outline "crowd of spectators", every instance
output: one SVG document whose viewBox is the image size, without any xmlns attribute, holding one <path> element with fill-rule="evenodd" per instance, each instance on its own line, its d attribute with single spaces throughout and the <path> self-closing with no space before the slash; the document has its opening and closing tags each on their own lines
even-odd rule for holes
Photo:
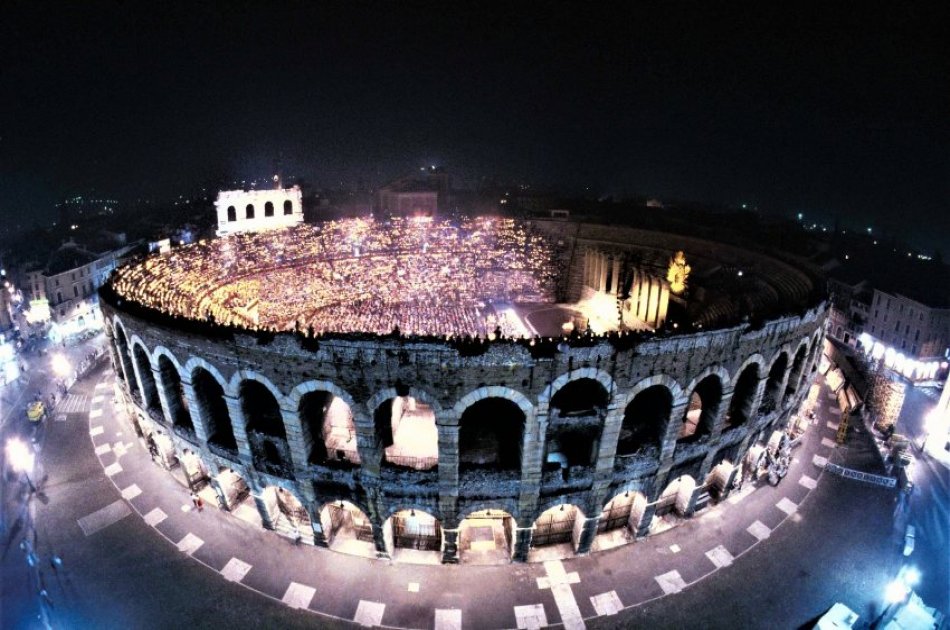
<svg viewBox="0 0 950 630">
<path fill-rule="evenodd" d="M 498 330 L 510 332 L 508 320 L 493 307 L 497 303 L 552 302 L 556 275 L 551 245 L 527 225 L 508 219 L 482 217 L 454 222 L 429 218 L 350 219 L 256 233 L 231 235 L 182 247 L 117 270 L 111 285 L 116 295 L 173 317 L 207 321 L 258 331 L 309 331 L 313 334 L 359 332 L 387 334 L 395 330 L 414 335 L 486 335 Z"/>
</svg>

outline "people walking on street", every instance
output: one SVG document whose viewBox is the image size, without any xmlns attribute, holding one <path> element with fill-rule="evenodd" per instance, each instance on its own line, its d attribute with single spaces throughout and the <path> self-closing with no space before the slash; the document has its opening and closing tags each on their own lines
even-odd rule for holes
<svg viewBox="0 0 950 630">
<path fill-rule="evenodd" d="M 195 507 L 199 512 L 203 511 L 203 501 L 200 496 L 193 491 L 190 492 L 193 503 Z"/>
</svg>

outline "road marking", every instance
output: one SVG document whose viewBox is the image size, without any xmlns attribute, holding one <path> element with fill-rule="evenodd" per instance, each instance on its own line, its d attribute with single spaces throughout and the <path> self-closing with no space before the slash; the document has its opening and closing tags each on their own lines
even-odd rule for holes
<svg viewBox="0 0 950 630">
<path fill-rule="evenodd" d="M 719 545 L 705 554 L 710 561 L 718 568 L 726 567 L 732 564 L 734 558 L 730 552 L 722 545 Z"/>
<path fill-rule="evenodd" d="M 435 609 L 435 621 L 434 630 L 461 630 L 462 611 L 459 609 Z"/>
<path fill-rule="evenodd" d="M 812 461 L 815 466 L 819 468 L 824 468 L 828 462 L 828 458 L 817 455 L 814 455 Z"/>
<path fill-rule="evenodd" d="M 836 446 L 835 442 L 825 437 L 824 436 L 821 440 L 821 446 L 830 448 L 834 448 Z"/>
<path fill-rule="evenodd" d="M 233 582 L 241 582 L 252 567 L 251 565 L 236 558 L 232 558 L 229 561 L 221 571 L 222 576 L 226 579 Z"/>
<path fill-rule="evenodd" d="M 155 508 L 144 516 L 144 521 L 149 525 L 154 527 L 155 526 L 167 518 L 167 514 L 163 512 L 160 508 Z"/>
<path fill-rule="evenodd" d="M 814 489 L 817 485 L 817 481 L 814 479 L 806 475 L 802 475 L 799 481 L 799 484 L 805 487 L 810 490 Z"/>
<path fill-rule="evenodd" d="M 515 606 L 514 611 L 518 630 L 537 630 L 542 627 L 547 626 L 548 624 L 543 604 L 538 604 L 534 605 Z"/>
<path fill-rule="evenodd" d="M 104 432 L 104 428 L 101 426 L 95 426 L 97 427 L 92 427 L 90 430 L 90 435 L 94 437 L 100 435 Z"/>
<path fill-rule="evenodd" d="M 674 570 L 667 573 L 657 576 L 654 578 L 666 595 L 667 594 L 678 593 L 687 586 L 685 582 L 678 571 Z"/>
<path fill-rule="evenodd" d="M 282 598 L 283 602 L 293 608 L 298 609 L 303 609 L 308 608 L 312 599 L 315 594 L 316 589 L 306 585 L 294 582 L 291 582 L 287 590 Z"/>
<path fill-rule="evenodd" d="M 420 586 L 418 582 L 412 582 L 408 583 L 408 592 L 414 593 L 418 593 L 419 592 Z"/>
<path fill-rule="evenodd" d="M 95 409 L 91 411 L 89 415 L 90 419 L 101 417 L 103 413 L 101 409 Z"/>
<path fill-rule="evenodd" d="M 130 500 L 138 496 L 142 493 L 141 489 L 135 484 L 133 484 L 122 490 L 121 494 L 124 499 Z"/>
<path fill-rule="evenodd" d="M 669 548 L 671 552 L 675 554 L 680 552 L 681 551 L 681 547 L 677 544 L 672 544 Z"/>
<path fill-rule="evenodd" d="M 745 530 L 760 541 L 766 539 L 770 536 L 771 530 L 765 525 L 757 520 Z"/>
<path fill-rule="evenodd" d="M 105 390 L 110 388 L 110 383 L 105 381 L 100 381 L 102 382 L 97 383 L 95 387 L 95 389 L 101 389 Z"/>
<path fill-rule="evenodd" d="M 537 579 L 539 589 L 551 588 L 563 625 L 566 630 L 582 629 L 586 627 L 581 616 L 578 605 L 570 585 L 580 583 L 578 572 L 567 573 L 560 559 L 544 562 L 546 575 Z"/>
<path fill-rule="evenodd" d="M 609 592 L 590 597 L 591 602 L 597 614 L 601 616 L 616 614 L 623 609 L 623 605 L 615 590 Z"/>
<path fill-rule="evenodd" d="M 100 530 L 107 527 L 131 514 L 131 510 L 124 500 L 118 500 L 106 506 L 79 519 L 77 522 L 83 532 L 87 537 Z"/>
<path fill-rule="evenodd" d="M 111 452 L 112 448 L 110 444 L 106 443 L 95 448 L 95 454 L 98 456 L 105 455 L 103 454 Z"/>
<path fill-rule="evenodd" d="M 382 619 L 385 609 L 385 605 L 381 603 L 368 601 L 364 600 L 360 600 L 354 618 L 354 622 L 365 627 L 372 627 L 382 625 Z"/>
<path fill-rule="evenodd" d="M 827 428 L 837 431 L 839 423 L 834 421 L 827 421 L 826 424 Z"/>
<path fill-rule="evenodd" d="M 789 515 L 794 514 L 797 510 L 797 504 L 796 504 L 787 498 L 782 498 L 776 505 L 777 508 L 782 511 Z"/>
<path fill-rule="evenodd" d="M 55 417 L 55 421 L 60 422 L 66 422 L 67 420 L 67 416 L 65 415 L 60 414 Z"/>
<path fill-rule="evenodd" d="M 104 471 L 107 476 L 113 476 L 124 470 L 119 462 L 115 462 L 107 467 L 105 467 Z"/>
<path fill-rule="evenodd" d="M 754 489 L 753 484 L 748 484 L 738 492 L 732 492 L 726 500 L 733 505 L 737 504 L 750 494 Z"/>
<path fill-rule="evenodd" d="M 95 404 L 101 403 L 104 399 L 105 397 L 102 395 L 95 395 L 91 400 L 92 403 Z"/>
<path fill-rule="evenodd" d="M 67 394 L 56 407 L 56 411 L 63 413 L 80 413 L 85 411 L 88 401 L 88 397 L 84 395 L 71 394 Z"/>
<path fill-rule="evenodd" d="M 204 541 L 192 533 L 187 533 L 182 540 L 177 543 L 178 551 L 191 555 L 204 544 Z"/>
</svg>

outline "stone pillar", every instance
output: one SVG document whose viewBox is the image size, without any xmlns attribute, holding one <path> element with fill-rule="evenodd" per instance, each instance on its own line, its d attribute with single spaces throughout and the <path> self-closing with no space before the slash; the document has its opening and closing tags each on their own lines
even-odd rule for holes
<svg viewBox="0 0 950 630">
<path fill-rule="evenodd" d="M 263 527 L 270 530 L 274 530 L 274 524 L 262 492 L 258 490 L 252 490 L 251 494 L 262 522 Z"/>
<path fill-rule="evenodd" d="M 615 256 L 613 259 L 612 273 L 610 293 L 614 295 L 618 295 L 620 284 L 620 262 L 619 258 Z"/>
<path fill-rule="evenodd" d="M 439 487 L 439 509 L 445 520 L 455 520 L 458 509 L 459 468 L 458 449 L 459 431 L 458 420 L 453 409 L 437 413 L 436 420 L 438 435 L 438 465 Z M 449 544 L 448 531 L 454 531 L 457 538 L 457 530 L 442 530 L 446 533 L 445 544 Z M 442 561 L 453 563 L 458 561 L 456 548 L 454 561 Z"/>
<path fill-rule="evenodd" d="M 669 418 L 667 422 L 666 431 L 661 444 L 661 450 L 659 458 L 661 466 L 670 464 L 672 460 L 675 450 L 678 436 L 681 430 L 683 418 L 688 406 L 688 398 L 677 402 L 672 406 Z"/>
<path fill-rule="evenodd" d="M 589 554 L 592 545 L 596 537 L 597 533 L 598 524 L 600 520 L 600 513 L 595 517 L 585 518 L 579 515 L 579 518 L 583 518 L 583 524 L 575 548 L 576 555 L 585 555 Z"/>
<path fill-rule="evenodd" d="M 217 478 L 217 474 L 209 477 L 209 483 L 215 492 L 220 508 L 226 511 L 230 511 L 231 507 L 228 502 L 227 497 Z"/>
<path fill-rule="evenodd" d="M 197 439 L 202 444 L 206 444 L 210 436 L 208 428 L 209 424 L 209 419 L 205 417 L 198 402 L 194 387 L 189 374 L 188 378 L 182 378 L 182 385 L 184 397 L 187 403 L 188 411 L 190 415 Z"/>
<path fill-rule="evenodd" d="M 140 372 L 139 362 L 134 357 L 130 350 L 130 361 L 132 364 L 133 375 L 138 388 L 139 397 L 135 402 L 140 405 L 142 409 L 148 410 L 147 396 L 144 385 L 144 380 Z"/>
<path fill-rule="evenodd" d="M 514 530 L 515 539 L 514 550 L 511 559 L 515 562 L 526 562 L 530 551 L 533 534 L 533 527 L 521 528 L 517 526 Z"/>
<path fill-rule="evenodd" d="M 351 409 L 354 425 L 356 429 L 357 449 L 360 459 L 360 467 L 361 475 L 367 473 L 374 477 L 379 477 L 382 454 L 384 452 L 378 442 L 374 424 L 371 415 L 367 415 L 359 406 Z"/>
<path fill-rule="evenodd" d="M 519 513 L 523 515 L 528 514 L 534 514 L 537 509 L 540 492 L 542 477 L 543 457 L 547 425 L 547 404 L 541 404 L 535 411 L 526 418 L 522 447 L 521 478 L 519 501 Z"/>
<path fill-rule="evenodd" d="M 598 290 L 601 292 L 606 292 L 607 288 L 606 284 L 607 276 L 607 266 L 608 262 L 607 259 L 606 254 L 600 254 L 600 265 L 598 283 Z"/>
<path fill-rule="evenodd" d="M 239 398 L 224 394 L 224 399 L 226 404 L 240 459 L 249 468 L 253 468 L 253 458 L 246 430 L 246 421 L 241 403 Z"/>
<path fill-rule="evenodd" d="M 715 444 L 719 439 L 723 431 L 732 401 L 734 390 L 731 386 L 727 386 L 723 391 L 716 417 L 713 422 L 711 434 L 709 440 L 710 444 Z"/>
<path fill-rule="evenodd" d="M 458 543 L 459 529 L 442 529 L 443 538 L 442 561 L 443 564 L 459 564 L 459 558 Z"/>
<path fill-rule="evenodd" d="M 290 453 L 292 470 L 303 472 L 307 470 L 309 463 L 309 453 L 307 450 L 303 434 L 303 430 L 297 409 L 287 409 L 281 406 L 280 411 L 282 418 L 288 446 Z M 314 439 L 321 439 L 321 436 L 315 436 Z"/>
<path fill-rule="evenodd" d="M 750 416 L 746 422 L 753 423 L 757 421 L 766 391 L 766 388 L 768 380 L 768 374 L 764 378 L 759 379 L 753 396 L 750 415 Z"/>
<path fill-rule="evenodd" d="M 172 402 L 168 398 L 168 393 L 160 372 L 159 368 L 155 366 L 151 366 L 152 377 L 155 383 L 161 409 L 167 424 L 172 427 L 175 423 L 175 417 L 171 407 Z"/>
<path fill-rule="evenodd" d="M 590 254 L 589 250 L 585 250 L 584 255 L 584 261 L 582 277 L 582 284 L 589 285 L 590 263 Z"/>
</svg>

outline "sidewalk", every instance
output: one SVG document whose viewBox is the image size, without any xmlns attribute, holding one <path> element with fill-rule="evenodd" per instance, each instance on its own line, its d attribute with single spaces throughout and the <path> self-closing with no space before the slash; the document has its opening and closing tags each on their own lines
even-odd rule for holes
<svg viewBox="0 0 950 630">
<path fill-rule="evenodd" d="M 129 531 L 131 519 L 140 523 L 131 529 L 156 532 L 170 543 L 164 550 L 168 562 L 177 563 L 180 558 L 206 566 L 222 584 L 231 581 L 295 608 L 304 608 L 336 619 L 366 624 L 420 628 L 508 628 L 561 623 L 570 628 L 580 628 L 590 619 L 649 602 L 692 586 L 761 544 L 767 545 L 771 534 L 798 511 L 823 474 L 820 463 L 833 455 L 833 431 L 819 415 L 795 451 L 788 476 L 778 487 L 746 488 L 667 532 L 591 556 L 537 564 L 490 566 L 430 566 L 399 564 L 344 555 L 325 549 L 299 545 L 209 506 L 201 514 L 193 510 L 187 489 L 151 461 L 147 451 L 112 408 L 111 373 L 96 373 L 91 380 L 81 381 L 74 393 L 87 395 L 89 424 L 60 422 L 50 440 L 73 441 L 82 462 L 82 479 L 59 470 L 73 491 L 68 495 L 51 496 L 50 505 L 39 507 L 38 519 L 59 524 L 43 533 L 58 550 L 86 546 L 81 563 L 96 564 L 96 553 L 115 553 L 123 536 L 140 535 Z M 859 462 L 867 455 L 849 447 L 845 460 Z M 103 549 L 97 541 L 112 541 Z"/>
</svg>

